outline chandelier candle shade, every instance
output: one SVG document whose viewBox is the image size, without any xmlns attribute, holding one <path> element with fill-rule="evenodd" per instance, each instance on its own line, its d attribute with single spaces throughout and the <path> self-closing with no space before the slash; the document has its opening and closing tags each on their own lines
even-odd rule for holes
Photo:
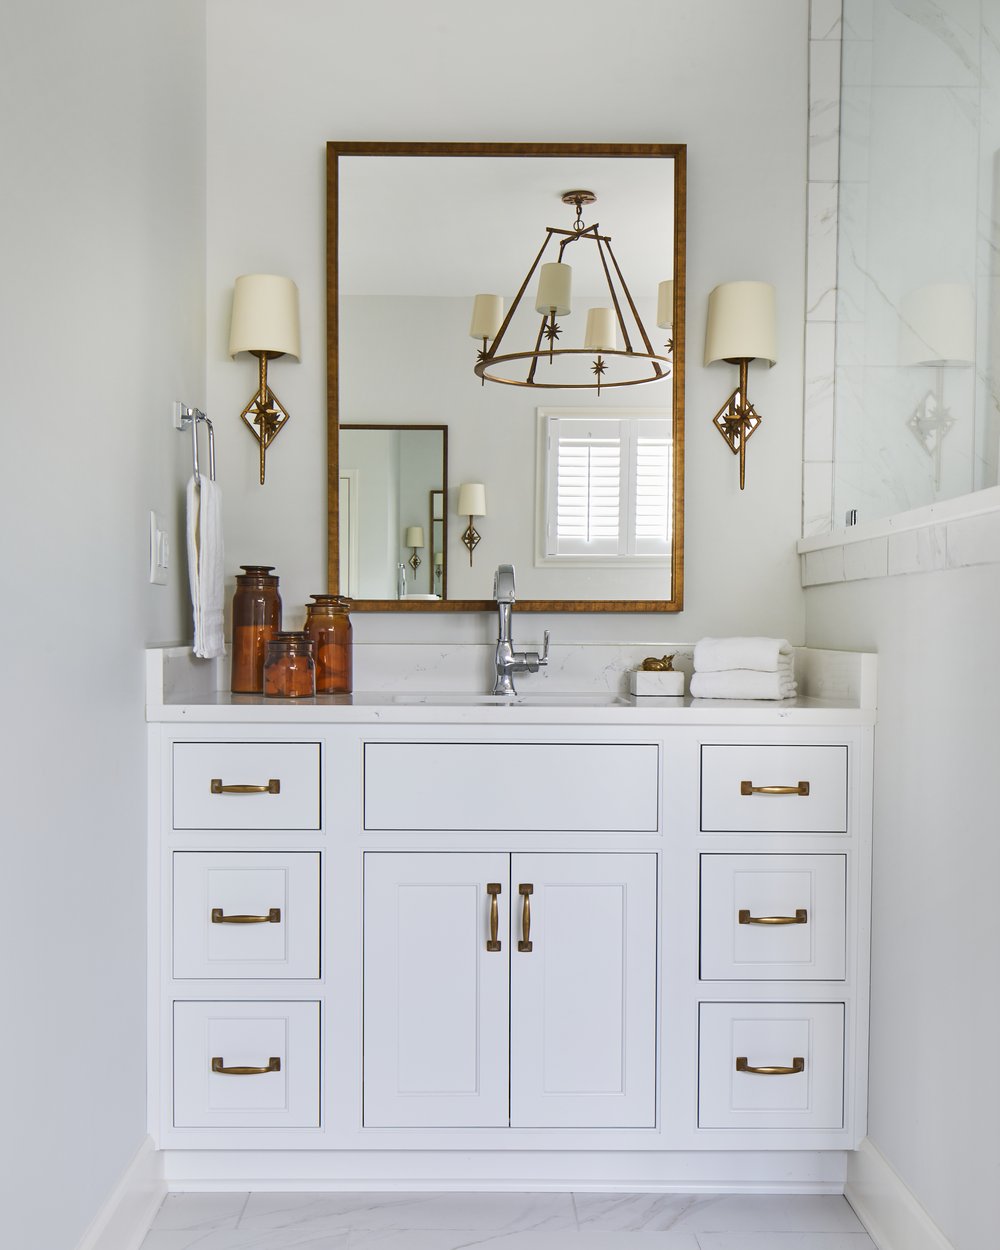
<svg viewBox="0 0 1000 1250">
<path fill-rule="evenodd" d="M 265 460 L 267 448 L 290 418 L 267 383 L 267 362 L 285 354 L 300 358 L 300 337 L 298 291 L 292 279 L 275 275 L 254 274 L 241 276 L 235 281 L 230 332 L 229 353 L 232 358 L 244 351 L 257 356 L 259 363 L 259 382 L 257 391 L 240 415 L 260 446 L 260 484 L 265 482 Z"/>
<path fill-rule="evenodd" d="M 745 465 L 746 443 L 759 426 L 762 418 L 747 397 L 748 366 L 752 359 L 766 359 L 771 366 L 776 362 L 775 293 L 772 284 L 753 281 L 740 281 L 718 285 L 709 295 L 704 362 L 706 366 L 721 360 L 739 366 L 739 381 L 737 387 L 713 419 L 714 424 L 740 462 L 740 490 L 745 489 Z"/>
<path fill-rule="evenodd" d="M 600 393 L 602 387 L 634 385 L 667 377 L 671 371 L 671 345 L 666 356 L 655 353 L 611 247 L 611 236 L 600 234 L 598 224 L 586 225 L 582 217 L 583 206 L 595 203 L 597 196 L 589 190 L 572 190 L 561 195 L 562 203 L 575 207 L 576 217 L 571 228 L 546 227 L 544 240 L 505 316 L 500 295 L 476 295 L 469 335 L 482 341 L 474 371 L 482 381 L 550 389 L 595 389 Z M 582 346 L 558 345 L 564 331 L 557 318 L 571 315 L 573 275 L 563 253 L 580 240 L 595 246 L 597 281 L 606 287 L 610 307 L 589 310 Z M 537 271 L 535 310 L 541 317 L 533 345 L 513 349 L 504 339 Z M 558 259 L 542 263 L 544 254 L 552 241 L 558 246 Z M 545 366 L 560 366 L 548 374 Z"/>
<path fill-rule="evenodd" d="M 460 486 L 457 512 L 469 517 L 469 524 L 460 539 L 469 551 L 470 568 L 473 562 L 473 553 L 481 538 L 474 526 L 474 518 L 486 515 L 485 485 L 481 483 L 465 483 Z"/>
</svg>

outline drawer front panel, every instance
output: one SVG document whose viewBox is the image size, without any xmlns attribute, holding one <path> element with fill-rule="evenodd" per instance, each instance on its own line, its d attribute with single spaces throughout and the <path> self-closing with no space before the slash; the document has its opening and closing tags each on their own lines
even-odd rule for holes
<svg viewBox="0 0 1000 1250">
<path fill-rule="evenodd" d="M 847 831 L 847 746 L 834 745 L 805 746 L 743 745 L 703 745 L 701 765 L 701 828 L 704 832 L 843 833 Z"/>
<path fill-rule="evenodd" d="M 748 980 L 845 979 L 846 883 L 847 856 L 834 854 L 769 855 L 701 855 L 700 967 L 702 980 Z"/>
<path fill-rule="evenodd" d="M 176 979 L 219 978 L 317 978 L 320 973 L 320 857 L 318 852 L 175 852 L 173 854 L 173 974 Z"/>
<path fill-rule="evenodd" d="M 701 1003 L 699 1014 L 699 1127 L 737 1129 L 840 1129 L 844 1121 L 844 1003 Z M 770 1068 L 794 1070 L 772 1073 L 758 1071 Z"/>
<path fill-rule="evenodd" d="M 320 829 L 320 748 L 318 743 L 234 743 L 194 742 L 173 745 L 173 829 L 255 830 L 311 830 Z"/>
<path fill-rule="evenodd" d="M 255 1128 L 319 1127 L 319 1108 L 320 1006 L 318 1002 L 223 1002 L 183 1001 L 174 1003 L 174 1127 Z M 251 1068 L 251 1072 L 232 1072 L 240 1068 Z"/>
<path fill-rule="evenodd" d="M 366 743 L 364 751 L 364 822 L 367 830 L 550 831 L 656 832 L 658 828 L 658 748 L 652 744 L 565 743 Z"/>
</svg>

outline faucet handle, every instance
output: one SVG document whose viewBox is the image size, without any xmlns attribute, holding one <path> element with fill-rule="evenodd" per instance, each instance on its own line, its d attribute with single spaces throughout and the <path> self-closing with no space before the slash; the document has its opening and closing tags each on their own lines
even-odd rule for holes
<svg viewBox="0 0 1000 1250">
<path fill-rule="evenodd" d="M 547 628 L 543 634 L 543 649 L 538 661 L 540 666 L 548 664 L 549 648 L 550 632 Z"/>
<path fill-rule="evenodd" d="M 516 653 L 522 660 L 525 671 L 532 673 L 537 672 L 539 667 L 547 665 L 549 649 L 549 631 L 545 629 L 543 637 L 543 649 L 541 653 L 533 651 L 527 651 L 523 653 Z"/>
</svg>

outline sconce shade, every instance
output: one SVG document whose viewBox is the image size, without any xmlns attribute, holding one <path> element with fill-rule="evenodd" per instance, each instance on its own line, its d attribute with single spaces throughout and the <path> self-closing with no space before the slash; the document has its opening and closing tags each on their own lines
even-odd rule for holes
<svg viewBox="0 0 1000 1250">
<path fill-rule="evenodd" d="M 436 567 L 441 567 L 444 563 L 444 559 L 443 552 L 437 550 L 433 555 L 433 565 Z"/>
<path fill-rule="evenodd" d="M 670 328 L 673 324 L 674 310 L 674 280 L 666 280 L 659 283 L 658 290 L 657 325 L 661 328 Z"/>
<path fill-rule="evenodd" d="M 254 274 L 239 277 L 235 280 L 230 333 L 229 354 L 233 356 L 240 352 L 266 352 L 271 355 L 288 354 L 300 359 L 300 335 L 298 289 L 291 279 L 275 275 Z"/>
<path fill-rule="evenodd" d="M 600 307 L 588 310 L 586 325 L 584 346 L 585 350 L 597 352 L 618 350 L 617 326 L 613 309 Z"/>
<path fill-rule="evenodd" d="M 481 483 L 465 483 L 460 486 L 457 511 L 459 515 L 478 516 L 486 516 L 486 506 L 485 486 Z"/>
<path fill-rule="evenodd" d="M 536 303 L 536 311 L 544 315 L 553 312 L 557 315 L 568 315 L 571 310 L 572 267 L 562 262 L 549 262 L 541 266 Z"/>
<path fill-rule="evenodd" d="M 772 365 L 776 362 L 775 291 L 771 283 L 739 281 L 718 285 L 709 295 L 704 361 L 705 366 L 720 360 L 765 359 Z"/>
<path fill-rule="evenodd" d="M 899 359 L 901 365 L 972 365 L 975 359 L 975 300 L 972 286 L 960 283 L 928 284 L 909 293 L 901 302 L 900 321 Z"/>
<path fill-rule="evenodd" d="M 472 318 L 469 332 L 471 337 L 478 339 L 494 339 L 502 324 L 504 313 L 502 296 L 492 294 L 477 294 L 474 298 Z"/>
<path fill-rule="evenodd" d="M 404 546 L 410 547 L 421 548 L 425 547 L 424 531 L 422 526 L 408 526 L 405 532 Z"/>
</svg>

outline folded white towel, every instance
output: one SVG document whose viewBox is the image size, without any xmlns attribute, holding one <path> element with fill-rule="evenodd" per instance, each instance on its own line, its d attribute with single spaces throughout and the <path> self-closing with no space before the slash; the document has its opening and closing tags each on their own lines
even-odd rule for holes
<svg viewBox="0 0 1000 1250">
<path fill-rule="evenodd" d="M 728 638 L 704 638 L 694 647 L 693 662 L 695 672 L 716 672 L 728 670 L 751 670 L 772 672 L 791 669 L 793 662 L 793 650 L 787 640 L 763 637 L 732 637 Z"/>
<path fill-rule="evenodd" d="M 735 669 L 723 672 L 709 673 L 696 672 L 691 678 L 690 691 L 692 698 L 751 699 L 779 700 L 794 697 L 797 693 L 797 684 L 789 672 L 766 672 L 744 669 Z"/>
<path fill-rule="evenodd" d="M 215 482 L 199 474 L 198 481 L 192 476 L 187 487 L 187 538 L 189 577 L 193 609 L 194 631 L 193 649 L 196 656 L 207 658 L 221 657 L 225 653 L 223 624 L 224 606 L 224 556 L 220 490 Z"/>
</svg>

